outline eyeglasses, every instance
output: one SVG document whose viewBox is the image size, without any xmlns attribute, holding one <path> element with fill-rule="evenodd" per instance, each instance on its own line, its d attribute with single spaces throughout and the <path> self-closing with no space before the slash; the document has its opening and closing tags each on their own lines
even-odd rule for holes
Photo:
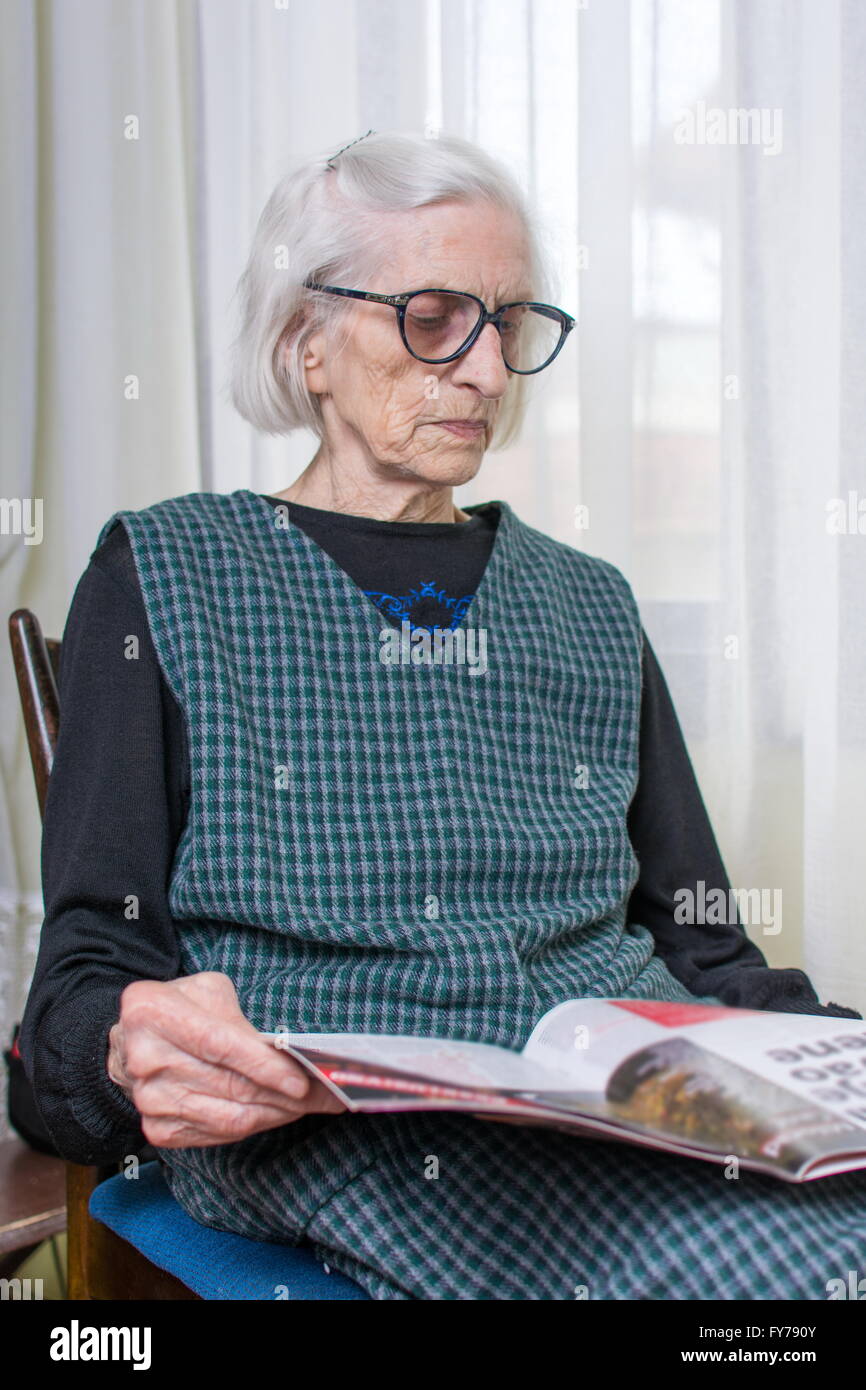
<svg viewBox="0 0 866 1390">
<path fill-rule="evenodd" d="M 401 338 L 409 353 L 418 360 L 430 364 L 442 364 L 455 360 L 470 349 L 488 323 L 493 323 L 499 332 L 504 363 L 510 372 L 527 375 L 537 373 L 550 364 L 561 350 L 577 320 L 564 311 L 546 304 L 523 301 L 509 303 L 490 313 L 482 300 L 473 294 L 433 288 L 395 295 L 388 295 L 321 284 L 308 280 L 303 285 L 311 290 L 389 305 L 396 310 Z"/>
</svg>

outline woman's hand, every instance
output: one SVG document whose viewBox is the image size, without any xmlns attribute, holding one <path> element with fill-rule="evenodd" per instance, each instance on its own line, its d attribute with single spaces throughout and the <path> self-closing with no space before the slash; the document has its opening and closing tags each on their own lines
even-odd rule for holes
<svg viewBox="0 0 866 1390">
<path fill-rule="evenodd" d="M 134 981 L 122 992 L 120 1019 L 110 1029 L 107 1067 L 110 1078 L 125 1091 L 141 1114 L 143 1135 L 151 1145 L 164 1148 L 206 1147 L 237 1141 L 258 1132 L 284 1125 L 310 1113 L 336 1113 L 347 1109 L 322 1083 L 309 1076 L 294 1059 L 263 1038 L 242 1014 L 233 984 L 226 974 L 204 972 L 166 982 Z"/>
</svg>

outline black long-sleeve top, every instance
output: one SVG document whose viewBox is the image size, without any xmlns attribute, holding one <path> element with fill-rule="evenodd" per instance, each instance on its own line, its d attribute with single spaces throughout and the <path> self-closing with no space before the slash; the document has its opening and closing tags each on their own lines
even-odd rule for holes
<svg viewBox="0 0 866 1390">
<path fill-rule="evenodd" d="M 46 1128 L 62 1156 L 81 1163 L 108 1163 L 145 1146 L 137 1109 L 106 1073 L 108 1031 L 119 1015 L 121 990 L 134 979 L 171 980 L 181 973 L 177 929 L 167 905 L 171 868 L 191 793 L 189 757 L 183 713 L 166 685 L 152 643 L 131 548 L 124 528 L 117 525 L 95 551 L 75 591 L 64 631 L 60 667 L 60 732 L 46 800 L 42 846 L 42 877 L 45 914 L 37 962 L 21 1028 L 19 1047 Z M 798 969 L 772 969 L 739 925 L 681 925 L 674 920 L 675 892 L 703 880 L 706 890 L 730 887 L 662 672 L 644 633 L 638 787 L 628 813 L 628 830 L 641 871 L 628 905 L 628 920 L 646 925 L 671 972 L 694 994 L 717 996 L 732 1006 L 861 1017 L 837 1005 L 821 1006 L 807 976 Z M 498 513 L 495 504 L 473 509 L 470 522 L 437 524 L 384 522 L 269 500 L 332 555 L 394 625 L 455 627 L 467 610 L 493 544 Z M 138 898 L 138 920 L 126 920 L 123 905 L 133 892 Z M 132 633 L 139 637 L 138 660 L 124 659 L 125 644 Z M 322 614 L 322 621 L 339 621 L 339 615 Z"/>
</svg>

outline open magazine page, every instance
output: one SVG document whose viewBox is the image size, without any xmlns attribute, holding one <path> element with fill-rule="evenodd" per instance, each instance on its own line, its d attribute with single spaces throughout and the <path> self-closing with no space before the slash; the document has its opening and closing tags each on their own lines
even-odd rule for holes
<svg viewBox="0 0 866 1390">
<path fill-rule="evenodd" d="M 351 1107 L 374 1111 L 443 1108 L 472 1110 L 481 1106 L 508 1113 L 534 1113 L 538 1107 L 520 1097 L 552 1089 L 566 1103 L 574 1083 L 549 1072 L 520 1053 L 486 1044 L 456 1040 L 377 1034 L 279 1033 L 265 1034 L 314 1072 Z"/>
<path fill-rule="evenodd" d="M 638 1000 L 575 1000 L 558 1005 L 539 1021 L 522 1053 L 470 1041 L 375 1034 L 275 1033 L 265 1034 L 324 1082 L 350 1109 L 374 1112 L 443 1109 L 551 1126 L 585 1137 L 617 1139 L 723 1163 L 735 1155 L 741 1164 L 795 1182 L 866 1166 L 866 1098 L 860 1095 L 866 1076 L 866 1023 L 860 1021 Z"/>
<path fill-rule="evenodd" d="M 866 1025 L 863 1021 L 637 1000 L 566 1002 L 548 1013 L 534 1029 L 523 1055 L 587 1096 L 587 1108 L 648 1134 L 657 1134 L 793 1175 L 847 1170 L 866 1149 Z M 548 1094 L 547 1103 L 557 1108 L 559 1099 Z"/>
</svg>

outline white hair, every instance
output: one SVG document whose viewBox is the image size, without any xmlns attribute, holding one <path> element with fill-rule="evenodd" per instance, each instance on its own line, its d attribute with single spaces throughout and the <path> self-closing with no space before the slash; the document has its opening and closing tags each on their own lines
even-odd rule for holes
<svg viewBox="0 0 866 1390">
<path fill-rule="evenodd" d="M 382 235 L 381 215 L 423 207 L 445 200 L 485 200 L 516 215 L 525 233 L 534 297 L 550 303 L 550 278 L 541 249 L 543 233 L 516 180 L 502 164 L 472 142 L 442 132 L 436 139 L 411 132 L 369 134 L 336 156 L 321 154 L 292 169 L 274 188 L 259 219 L 248 262 L 236 289 L 240 302 L 240 328 L 233 346 L 230 391 L 232 402 L 241 415 L 262 432 L 281 435 L 305 426 L 321 439 L 324 424 L 318 395 L 308 390 L 302 358 L 308 341 L 317 328 L 330 332 L 356 301 L 337 296 L 313 295 L 302 286 L 306 279 L 354 288 L 378 287 L 377 278 L 388 264 L 388 239 Z M 500 449 L 517 437 L 526 405 L 526 377 L 515 373 L 501 402 L 490 447 Z"/>
</svg>

